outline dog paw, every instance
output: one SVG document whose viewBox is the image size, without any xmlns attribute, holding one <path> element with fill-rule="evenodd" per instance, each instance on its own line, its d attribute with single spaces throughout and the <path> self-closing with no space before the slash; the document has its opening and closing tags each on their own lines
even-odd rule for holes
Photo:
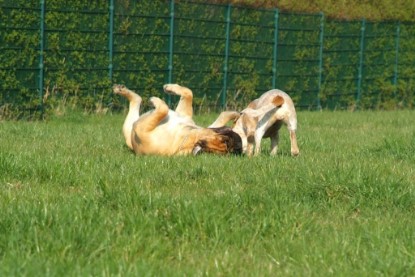
<svg viewBox="0 0 415 277">
<path fill-rule="evenodd" d="M 292 150 L 291 152 L 291 156 L 295 157 L 299 156 L 300 153 L 299 150 Z"/>
<path fill-rule="evenodd" d="M 156 97 L 151 97 L 149 100 L 150 102 L 153 106 L 154 107 L 156 108 L 161 106 L 164 102 L 160 98 Z"/>
<path fill-rule="evenodd" d="M 169 94 L 180 95 L 181 86 L 177 84 L 165 84 L 163 87 L 164 91 Z"/>
<path fill-rule="evenodd" d="M 114 94 L 117 94 L 122 96 L 126 98 L 131 102 L 141 103 L 142 99 L 138 94 L 130 90 L 126 87 L 123 85 L 116 84 L 113 86 L 113 90 Z"/>
<path fill-rule="evenodd" d="M 125 86 L 123 85 L 118 84 L 114 84 L 113 87 L 113 92 L 116 94 L 123 94 L 123 92 L 125 88 Z"/>
</svg>

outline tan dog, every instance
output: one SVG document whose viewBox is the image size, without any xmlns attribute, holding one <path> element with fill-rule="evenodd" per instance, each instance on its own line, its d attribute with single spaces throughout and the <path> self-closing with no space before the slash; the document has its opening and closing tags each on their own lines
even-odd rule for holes
<svg viewBox="0 0 415 277">
<path fill-rule="evenodd" d="M 139 95 L 122 85 L 113 85 L 113 91 L 129 100 L 129 111 L 123 125 L 123 133 L 127 146 L 137 154 L 142 155 L 163 155 L 167 156 L 178 155 L 198 154 L 203 152 L 221 154 L 234 153 L 239 155 L 242 151 L 242 142 L 240 136 L 234 132 L 229 128 L 203 128 L 196 125 L 192 119 L 193 112 L 192 103 L 193 95 L 190 89 L 174 84 L 168 84 L 164 86 L 164 92 L 180 96 L 180 100 L 175 111 L 171 110 L 164 101 L 156 97 L 151 97 L 150 100 L 155 109 L 144 114 L 140 115 L 140 108 L 142 99 Z"/>
<path fill-rule="evenodd" d="M 243 152 L 250 156 L 253 154 L 257 156 L 260 152 L 260 147 L 261 139 L 269 137 L 271 140 L 271 155 L 277 154 L 279 139 L 279 130 L 283 123 L 286 124 L 290 134 L 291 148 L 291 154 L 296 157 L 299 153 L 299 149 L 297 143 L 296 133 L 297 125 L 297 118 L 295 108 L 292 100 L 288 94 L 280 90 L 274 89 L 263 94 L 260 98 L 256 99 L 249 104 L 247 108 L 240 113 L 231 111 L 222 112 L 216 121 L 208 127 L 216 127 L 225 126 L 230 120 L 234 120 L 233 130 L 241 136 L 243 147 Z"/>
</svg>

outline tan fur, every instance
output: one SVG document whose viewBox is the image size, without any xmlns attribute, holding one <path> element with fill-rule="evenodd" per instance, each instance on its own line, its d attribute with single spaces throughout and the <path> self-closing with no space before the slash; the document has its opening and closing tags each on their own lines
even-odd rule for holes
<svg viewBox="0 0 415 277">
<path fill-rule="evenodd" d="M 279 135 L 279 130 L 283 122 L 287 127 L 290 133 L 291 149 L 291 153 L 294 157 L 299 154 L 299 150 L 296 137 L 297 121 L 296 113 L 293 101 L 285 92 L 278 90 L 270 90 L 250 103 L 245 110 L 240 113 L 228 111 L 222 113 L 214 123 L 209 127 L 217 127 L 225 125 L 227 121 L 233 120 L 234 124 L 232 129 L 242 137 L 243 152 L 250 156 L 260 154 L 260 145 L 262 138 L 271 138 L 271 155 L 276 154 L 278 149 Z"/>
<path fill-rule="evenodd" d="M 224 126 L 230 121 L 235 121 L 240 117 L 240 113 L 235 111 L 223 111 L 215 121 L 209 126 L 212 127 L 220 127 Z"/>
<path fill-rule="evenodd" d="M 156 97 L 151 97 L 150 100 L 155 109 L 142 115 L 138 114 L 142 100 L 139 95 L 122 85 L 114 85 L 113 91 L 129 100 L 129 111 L 123 125 L 123 133 L 127 146 L 138 155 L 163 155 L 167 156 L 195 154 L 203 152 L 219 154 L 234 153 L 240 153 L 242 149 L 242 144 L 238 135 L 228 128 L 203 128 L 196 125 L 192 119 L 193 112 L 192 103 L 193 95 L 191 89 L 174 84 L 168 84 L 164 86 L 164 92 L 180 96 L 180 100 L 175 111 L 171 110 L 164 101 Z"/>
</svg>

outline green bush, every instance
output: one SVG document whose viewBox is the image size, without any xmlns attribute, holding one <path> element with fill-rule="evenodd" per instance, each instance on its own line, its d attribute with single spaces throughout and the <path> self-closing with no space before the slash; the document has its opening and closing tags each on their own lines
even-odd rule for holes
<svg viewBox="0 0 415 277">
<path fill-rule="evenodd" d="M 299 109 L 327 108 L 332 109 L 383 109 L 412 108 L 414 104 L 414 90 L 415 32 L 414 23 L 367 22 L 362 33 L 362 21 L 340 21 L 326 18 L 322 29 L 322 14 L 297 14 L 252 8 L 181 1 L 174 4 L 174 25 L 170 26 L 171 22 L 170 1 L 115 1 L 113 35 L 111 41 L 109 2 L 72 0 L 70 5 L 61 0 L 46 3 L 44 30 L 43 73 L 40 67 L 40 6 L 38 1 L 22 1 L 0 0 L 1 7 L 0 38 L 0 77 L 3 81 L 0 87 L 0 118 L 35 118 L 54 113 L 63 114 L 67 108 L 78 109 L 89 113 L 123 109 L 126 103 L 111 94 L 112 83 L 122 83 L 141 94 L 145 99 L 152 95 L 164 97 L 173 105 L 178 101 L 162 94 L 162 84 L 169 82 L 180 83 L 193 89 L 195 107 L 200 111 L 217 110 L 223 108 L 240 109 L 254 98 L 275 86 L 289 93 Z M 276 57 L 274 53 L 276 24 L 278 27 Z M 229 10 L 230 14 L 229 26 L 226 18 Z M 226 42 L 227 34 L 229 38 L 228 49 Z M 173 41 L 169 40 L 172 31 Z M 324 35 L 321 43 L 322 30 Z"/>
</svg>

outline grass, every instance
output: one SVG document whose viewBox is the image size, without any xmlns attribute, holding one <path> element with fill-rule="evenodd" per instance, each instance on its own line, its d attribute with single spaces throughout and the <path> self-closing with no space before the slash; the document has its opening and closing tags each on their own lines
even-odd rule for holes
<svg viewBox="0 0 415 277">
<path fill-rule="evenodd" d="M 379 112 L 300 112 L 298 137 L 301 154 L 298 158 L 290 158 L 288 132 L 282 129 L 280 152 L 275 158 L 264 152 L 261 156 L 252 158 L 230 156 L 224 157 L 203 155 L 195 157 L 136 157 L 126 149 L 121 133 L 122 115 L 84 116 L 75 114 L 45 122 L 0 122 L 0 276 L 82 276 L 86 275 L 155 276 L 200 276 L 327 276 L 411 276 L 415 275 L 415 138 L 414 111 Z M 196 121 L 206 126 L 215 116 L 198 116 Z M 270 146 L 267 140 L 263 148 Z"/>
<path fill-rule="evenodd" d="M 287 12 L 314 13 L 323 12 L 326 17 L 350 20 L 359 20 L 363 18 L 370 20 L 387 20 L 414 21 L 415 2 L 411 0 L 399 0 L 395 1 L 385 0 L 371 1 L 349 0 L 336 1 L 322 0 L 299 0 L 295 1 L 287 0 L 280 0 L 276 1 L 272 0 L 210 0 L 207 2 L 214 3 L 225 4 L 229 3 L 257 8 L 276 8 Z M 206 0 L 195 0 L 199 2 L 206 2 Z"/>
</svg>

